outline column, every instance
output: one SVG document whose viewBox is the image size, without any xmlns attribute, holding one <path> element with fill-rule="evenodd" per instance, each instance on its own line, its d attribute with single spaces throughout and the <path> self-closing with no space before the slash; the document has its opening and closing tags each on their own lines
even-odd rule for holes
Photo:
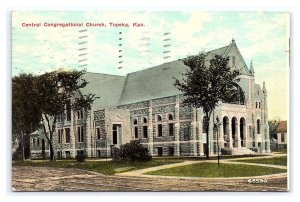
<svg viewBox="0 0 300 202">
<path fill-rule="evenodd" d="M 229 148 L 233 148 L 233 142 L 234 140 L 232 138 L 232 130 L 231 126 L 232 128 L 231 123 L 231 119 L 229 119 L 228 124 L 228 129 L 229 143 Z"/>
<path fill-rule="evenodd" d="M 201 114 L 201 109 L 198 108 L 197 111 L 198 116 L 197 117 L 198 121 L 197 125 L 199 130 L 198 129 L 199 135 L 199 152 L 200 156 L 204 156 L 203 142 L 203 138 L 202 123 L 203 117 L 201 116 L 202 112 Z"/>
<path fill-rule="evenodd" d="M 180 115 L 179 111 L 180 101 L 179 95 L 176 96 L 175 113 L 176 121 L 175 125 L 176 131 L 175 135 L 176 153 L 177 156 L 180 156 Z"/>
<path fill-rule="evenodd" d="M 148 143 L 150 155 L 153 155 L 153 142 L 154 138 L 152 137 L 154 137 L 153 130 L 153 119 L 152 121 L 153 115 L 152 100 L 150 100 L 149 103 L 148 119 L 149 127 L 149 143 Z"/>
<path fill-rule="evenodd" d="M 237 118 L 236 129 L 236 135 L 235 135 L 237 142 L 237 147 L 240 148 L 241 148 L 241 144 L 240 129 L 240 122 Z"/>
<path fill-rule="evenodd" d="M 222 150 L 220 149 L 224 147 L 224 136 L 223 125 L 223 121 L 219 127 L 219 135 L 220 133 L 219 138 L 219 146 L 220 150 Z M 221 117 L 220 120 L 222 120 Z"/>
<path fill-rule="evenodd" d="M 197 156 L 197 146 L 196 135 L 196 131 L 197 123 L 196 125 L 197 120 L 196 119 L 197 113 L 196 108 L 191 109 L 193 110 L 192 126 L 193 128 L 193 155 L 196 156 Z"/>
</svg>

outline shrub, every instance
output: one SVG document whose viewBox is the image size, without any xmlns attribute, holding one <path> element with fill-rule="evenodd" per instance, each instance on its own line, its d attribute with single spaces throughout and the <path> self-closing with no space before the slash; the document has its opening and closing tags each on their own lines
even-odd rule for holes
<svg viewBox="0 0 300 202">
<path fill-rule="evenodd" d="M 128 161 L 132 162 L 137 161 L 144 161 L 151 160 L 152 157 L 151 156 L 149 153 L 148 149 L 143 147 L 139 140 L 134 140 L 129 143 L 123 144 L 125 145 L 120 146 L 120 148 L 113 148 L 112 153 L 112 157 L 113 161 Z"/>
<path fill-rule="evenodd" d="M 232 155 L 232 149 L 230 148 L 221 148 L 221 154 L 224 155 Z"/>
<path fill-rule="evenodd" d="M 76 157 L 75 157 L 78 162 L 85 162 L 86 157 L 85 154 L 77 154 Z"/>
</svg>

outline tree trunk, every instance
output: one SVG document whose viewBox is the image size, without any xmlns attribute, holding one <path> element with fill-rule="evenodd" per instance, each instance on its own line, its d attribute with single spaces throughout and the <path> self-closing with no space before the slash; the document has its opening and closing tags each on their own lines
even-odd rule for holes
<svg viewBox="0 0 300 202">
<path fill-rule="evenodd" d="M 209 148 L 209 142 L 210 144 L 209 139 L 209 126 L 211 113 L 209 112 L 204 113 L 206 114 L 207 119 L 206 122 L 207 120 L 206 129 L 206 159 L 207 159 L 211 158 L 209 156 L 210 149 Z"/>
</svg>

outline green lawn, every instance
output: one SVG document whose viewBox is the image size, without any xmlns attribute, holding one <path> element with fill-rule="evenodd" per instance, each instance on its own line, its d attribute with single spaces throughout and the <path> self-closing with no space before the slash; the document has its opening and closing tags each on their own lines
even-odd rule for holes
<svg viewBox="0 0 300 202">
<path fill-rule="evenodd" d="M 269 158 L 255 159 L 239 160 L 237 160 L 235 161 L 250 163 L 268 164 L 278 165 L 287 166 L 287 156 L 282 156 L 280 157 Z"/>
<path fill-rule="evenodd" d="M 239 177 L 256 176 L 272 174 L 281 173 L 286 172 L 286 170 L 282 169 L 271 168 L 258 166 L 253 166 L 237 164 L 223 164 L 221 163 L 219 167 L 216 163 L 199 163 L 195 164 L 167 169 L 164 169 L 156 171 L 149 172 L 144 174 L 156 175 L 169 176 L 193 177 Z"/>
<path fill-rule="evenodd" d="M 143 162 L 136 162 L 132 163 L 128 162 L 96 161 L 87 161 L 83 163 L 80 163 L 75 160 L 58 160 L 54 162 L 51 162 L 47 160 L 41 161 L 37 161 L 33 160 L 31 161 L 17 162 L 13 162 L 13 166 L 23 166 L 46 167 L 69 168 L 74 168 L 92 171 L 98 172 L 107 175 L 112 175 L 115 173 L 128 171 L 141 169 L 151 167 L 163 165 L 167 164 L 183 162 L 185 160 L 175 159 L 152 159 L 151 161 Z"/>
</svg>

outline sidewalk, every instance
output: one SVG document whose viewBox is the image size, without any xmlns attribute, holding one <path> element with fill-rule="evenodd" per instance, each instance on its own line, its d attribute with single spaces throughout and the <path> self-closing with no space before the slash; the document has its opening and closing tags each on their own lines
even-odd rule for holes
<svg viewBox="0 0 300 202">
<path fill-rule="evenodd" d="M 120 176 L 142 177 L 158 177 L 177 178 L 181 178 L 183 177 L 168 176 L 164 176 L 146 175 L 145 173 L 158 170 L 171 168 L 188 165 L 202 163 L 209 163 L 207 162 L 213 163 L 217 163 L 217 160 L 206 160 L 202 161 L 184 161 L 184 162 L 165 165 L 148 168 L 137 170 L 127 172 L 119 173 L 114 174 Z M 250 158 L 248 157 L 244 158 L 232 159 L 225 159 L 221 160 L 221 163 L 232 164 L 236 164 L 251 165 L 258 166 L 275 168 L 282 169 L 287 169 L 287 166 L 276 165 L 268 164 L 251 163 L 234 161 L 237 160 L 251 159 L 272 158 L 281 156 L 285 156 L 287 154 L 272 154 L 274 155 L 266 156 L 262 156 Z M 262 176 L 264 177 L 268 176 L 270 177 L 274 176 L 275 177 L 280 177 L 288 175 L 285 173 L 279 173 L 281 174 L 277 174 Z M 240 179 L 245 178 L 249 179 L 251 177 L 235 177 L 229 179 Z M 195 178 L 200 178 L 200 177 L 192 177 Z M 203 177 L 201 177 L 201 179 L 203 179 Z"/>
</svg>

